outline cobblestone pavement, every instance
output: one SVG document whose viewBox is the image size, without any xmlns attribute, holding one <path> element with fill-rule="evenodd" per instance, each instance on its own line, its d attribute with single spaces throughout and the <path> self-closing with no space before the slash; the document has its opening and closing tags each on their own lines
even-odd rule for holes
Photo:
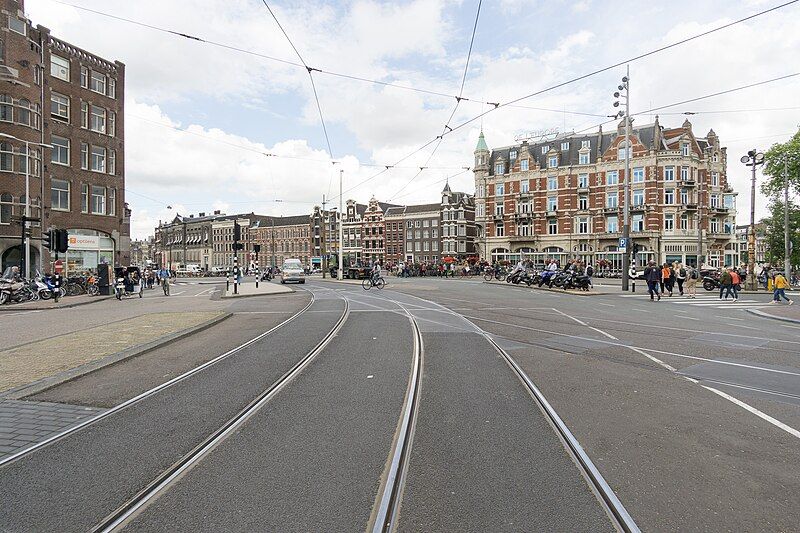
<svg viewBox="0 0 800 533">
<path fill-rule="evenodd" d="M 47 402 L 34 402 L 18 400 L 1 400 L 0 405 L 0 460 L 35 443 L 40 442 L 64 430 L 105 411 L 105 409 Z"/>
<path fill-rule="evenodd" d="M 96 327 L 85 329 L 76 326 L 77 331 L 70 333 L 20 345 L 0 352 L 0 391 L 11 389 L 102 358 L 129 348 L 146 343 L 200 324 L 219 316 L 220 312 L 177 312 L 175 313 L 151 313 Z"/>
</svg>

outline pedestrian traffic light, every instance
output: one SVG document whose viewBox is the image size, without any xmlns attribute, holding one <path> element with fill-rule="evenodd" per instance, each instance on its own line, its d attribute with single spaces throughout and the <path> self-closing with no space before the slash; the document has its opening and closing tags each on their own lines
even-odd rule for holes
<svg viewBox="0 0 800 533">
<path fill-rule="evenodd" d="M 633 243 L 632 247 L 634 255 L 635 253 L 636 255 L 639 251 L 639 247 L 640 248 L 639 244 L 635 243 Z"/>
<path fill-rule="evenodd" d="M 55 244 L 58 253 L 66 253 L 69 247 L 69 242 L 68 233 L 66 229 L 61 229 L 57 230 L 56 229 L 57 237 Z"/>
<path fill-rule="evenodd" d="M 42 245 L 49 250 L 56 251 L 56 240 L 57 242 L 56 236 L 57 230 L 50 230 L 42 232 Z"/>
<path fill-rule="evenodd" d="M 255 254 L 256 254 L 260 253 L 261 247 L 259 244 L 255 244 L 253 247 L 253 250 Z"/>
</svg>

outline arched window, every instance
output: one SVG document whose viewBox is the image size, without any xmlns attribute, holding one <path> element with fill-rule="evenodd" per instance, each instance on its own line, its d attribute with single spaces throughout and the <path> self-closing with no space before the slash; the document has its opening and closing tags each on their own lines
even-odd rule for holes
<svg viewBox="0 0 800 533">
<path fill-rule="evenodd" d="M 13 171 L 13 148 L 11 144 L 6 142 L 0 142 L 0 171 Z"/>
<path fill-rule="evenodd" d="M 21 216 L 25 214 L 25 210 L 26 196 L 22 194 L 19 198 L 18 202 L 17 213 Z"/>
<path fill-rule="evenodd" d="M 27 171 L 27 167 L 28 159 L 26 151 L 26 146 L 22 145 L 19 149 L 19 164 L 18 166 L 19 172 L 24 173 Z"/>
<path fill-rule="evenodd" d="M 12 210 L 13 196 L 9 193 L 2 193 L 0 196 L 0 224 L 10 224 L 11 220 Z"/>
<path fill-rule="evenodd" d="M 7 95 L 0 95 L 0 121 L 13 122 L 13 111 L 12 98 Z"/>
<path fill-rule="evenodd" d="M 26 99 L 20 99 L 18 102 L 18 117 L 17 121 L 18 123 L 30 126 L 31 124 L 31 120 L 30 101 Z"/>
</svg>

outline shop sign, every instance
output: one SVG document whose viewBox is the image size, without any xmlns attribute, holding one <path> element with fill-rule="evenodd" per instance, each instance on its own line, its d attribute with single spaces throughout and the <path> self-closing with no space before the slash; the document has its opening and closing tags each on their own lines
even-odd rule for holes
<svg viewBox="0 0 800 533">
<path fill-rule="evenodd" d="M 98 250 L 100 247 L 100 236 L 84 235 L 69 235 L 69 249 L 78 250 Z"/>
</svg>

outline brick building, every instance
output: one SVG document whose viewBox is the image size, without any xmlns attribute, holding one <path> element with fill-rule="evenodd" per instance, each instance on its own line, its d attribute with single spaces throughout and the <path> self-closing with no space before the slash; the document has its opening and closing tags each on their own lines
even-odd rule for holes
<svg viewBox="0 0 800 533">
<path fill-rule="evenodd" d="M 473 196 L 462 192 L 453 192 L 450 188 L 448 183 L 442 192 L 441 213 L 441 258 L 450 257 L 460 260 L 476 255 L 475 240 L 477 232 L 475 222 L 475 204 Z"/>
<path fill-rule="evenodd" d="M 617 251 L 622 229 L 623 184 L 626 153 L 631 159 L 631 238 L 641 248 L 635 262 L 640 266 L 650 258 L 660 262 L 680 261 L 687 264 L 696 264 L 698 257 L 698 226 L 701 230 L 702 252 L 708 264 L 715 266 L 734 261 L 736 253 L 734 230 L 736 193 L 728 185 L 726 171 L 726 150 L 712 129 L 705 137 L 696 137 L 688 120 L 679 128 L 663 128 L 656 117 L 654 124 L 632 127 L 631 147 L 625 150 L 624 121 L 613 132 L 562 136 L 552 140 L 521 144 L 490 151 L 481 132 L 475 152 L 476 218 L 481 228 L 478 247 L 484 257 L 514 261 L 523 256 L 540 263 L 549 258 L 563 260 L 575 258 L 594 263 L 602 260 L 613 269 L 621 268 L 622 252 Z"/>
<path fill-rule="evenodd" d="M 250 231 L 251 238 L 245 251 L 253 251 L 252 245 L 257 243 L 261 246 L 258 258 L 260 267 L 273 264 L 279 268 L 286 259 L 299 259 L 305 267 L 311 268 L 314 251 L 312 244 L 312 214 L 280 217 L 265 216 L 261 217 L 259 221 L 251 226 Z"/>
<path fill-rule="evenodd" d="M 405 261 L 405 206 L 388 207 L 384 214 L 385 236 L 385 266 L 391 267 L 402 261 Z"/>
<path fill-rule="evenodd" d="M 130 216 L 124 196 L 124 64 L 104 59 L 54 37 L 46 27 L 33 25 L 25 16 L 23 0 L 0 0 L 0 134 L 0 261 L 3 267 L 19 264 L 23 251 L 20 243 L 22 226 L 11 217 L 23 216 L 26 202 L 26 173 L 29 181 L 30 215 L 42 221 L 32 223 L 30 255 L 33 267 L 51 270 L 48 250 L 41 247 L 41 229 L 53 227 L 67 229 L 73 242 L 65 259 L 67 273 L 90 270 L 99 263 L 128 264 L 130 260 Z M 26 155 L 26 140 L 30 149 Z"/>
</svg>

